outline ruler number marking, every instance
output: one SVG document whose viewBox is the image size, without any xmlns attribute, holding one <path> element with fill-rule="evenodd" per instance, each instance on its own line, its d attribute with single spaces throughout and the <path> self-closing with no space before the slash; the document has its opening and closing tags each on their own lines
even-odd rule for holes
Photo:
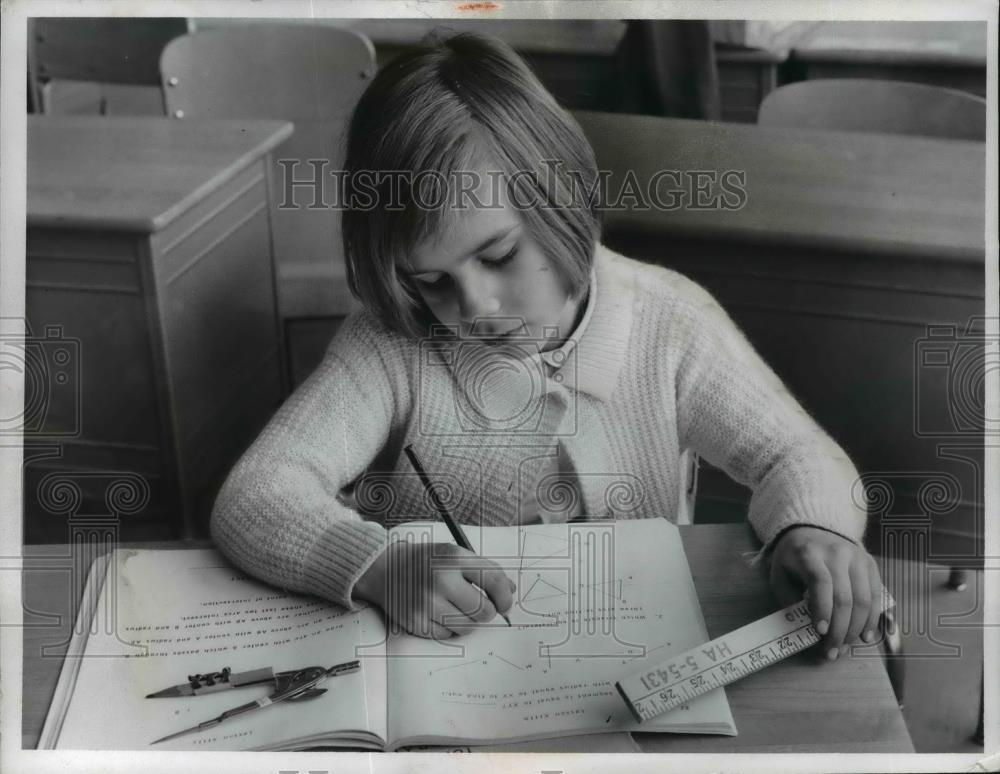
<svg viewBox="0 0 1000 774">
<path fill-rule="evenodd" d="M 765 667 L 815 643 L 819 638 L 811 621 L 761 644 L 735 654 L 724 661 L 712 664 L 688 677 L 677 679 L 663 687 L 652 690 L 633 701 L 634 708 L 639 701 L 653 699 L 653 704 L 667 690 L 679 688 L 685 694 L 683 698 L 665 702 L 662 706 L 670 707 L 674 702 L 678 704 Z M 806 607 L 798 605 L 784 612 L 786 621 L 791 623 L 808 614 Z M 718 672 L 725 679 L 708 681 L 705 676 Z M 667 662 L 667 666 L 683 659 L 682 655 Z M 641 675 L 637 677 L 648 690 L 648 685 Z M 700 647 L 712 647 L 715 642 L 710 642 Z M 744 668 L 742 673 L 737 663 Z M 798 642 L 792 641 L 793 634 Z"/>
</svg>

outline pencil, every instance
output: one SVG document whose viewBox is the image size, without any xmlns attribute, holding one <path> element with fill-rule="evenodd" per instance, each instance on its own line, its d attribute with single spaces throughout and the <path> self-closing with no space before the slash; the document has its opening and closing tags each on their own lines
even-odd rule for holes
<svg viewBox="0 0 1000 774">
<path fill-rule="evenodd" d="M 411 464 L 418 474 L 436 509 L 449 530 L 456 543 L 461 547 L 475 554 L 475 551 L 465 533 L 454 519 L 438 495 L 423 467 L 416 456 L 411 445 L 407 445 L 404 450 Z M 507 625 L 511 627 L 511 622 L 506 614 L 498 611 L 499 615 L 506 621 Z"/>
</svg>

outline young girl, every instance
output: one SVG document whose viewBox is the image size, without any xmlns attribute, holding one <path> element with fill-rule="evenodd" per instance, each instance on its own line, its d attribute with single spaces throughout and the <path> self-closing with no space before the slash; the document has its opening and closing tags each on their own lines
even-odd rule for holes
<svg viewBox="0 0 1000 774">
<path fill-rule="evenodd" d="M 861 545 L 866 518 L 851 496 L 858 474 L 841 449 L 814 424 L 706 291 L 675 272 L 620 256 L 599 243 L 596 162 L 582 131 L 508 46 L 488 37 L 465 34 L 417 48 L 384 67 L 363 96 L 350 123 L 347 141 L 343 233 L 351 289 L 366 308 L 346 319 L 316 372 L 289 398 L 229 475 L 216 501 L 211 530 L 216 544 L 235 564 L 273 584 L 326 598 L 351 609 L 367 599 L 412 633 L 442 639 L 511 608 L 515 586 L 497 564 L 457 546 L 387 542 L 386 524 L 434 516 L 422 485 L 402 450 L 411 444 L 458 521 L 485 526 L 595 518 L 677 518 L 682 453 L 691 450 L 754 489 L 748 516 L 770 559 L 772 585 L 783 606 L 807 593 L 825 657 L 834 659 L 854 640 L 873 641 L 882 589 L 875 563 Z"/>
</svg>

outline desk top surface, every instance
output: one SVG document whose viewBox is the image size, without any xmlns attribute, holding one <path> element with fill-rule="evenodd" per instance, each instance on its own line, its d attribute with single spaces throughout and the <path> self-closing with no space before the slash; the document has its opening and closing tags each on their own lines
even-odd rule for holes
<svg viewBox="0 0 1000 774">
<path fill-rule="evenodd" d="M 746 203 L 739 209 L 679 207 L 638 209 L 624 196 L 625 211 L 606 213 L 608 230 L 625 229 L 651 234 L 847 250 L 855 253 L 977 262 L 984 261 L 985 187 L 986 143 L 910 136 L 784 128 L 578 111 L 574 113 L 592 144 L 601 170 L 610 170 L 609 190 L 620 192 L 626 174 L 632 169 L 643 193 L 658 170 L 705 171 L 715 174 L 731 171 L 745 174 Z M 660 201 L 670 204 L 670 190 L 678 186 L 671 177 L 660 177 Z"/>
<path fill-rule="evenodd" d="M 27 125 L 27 223 L 29 227 L 85 228 L 150 233 L 158 230 L 269 152 L 293 133 L 292 123 L 281 121 L 243 120 L 193 121 L 162 117 L 30 116 Z"/>
<path fill-rule="evenodd" d="M 914 752 L 880 657 L 873 647 L 863 652 L 829 663 L 806 651 L 732 685 L 726 689 L 739 734 L 735 737 L 658 734 L 634 734 L 641 747 L 648 752 L 674 753 L 683 752 Z M 61 667 L 61 659 L 41 656 L 44 646 L 56 646 L 56 652 L 64 652 L 74 622 L 67 595 L 74 561 L 67 545 L 26 546 L 23 596 L 25 609 L 22 737 L 24 749 L 35 748 Z M 710 637 L 715 637 L 776 610 L 762 570 L 749 567 L 746 555 L 756 547 L 748 526 L 741 524 L 682 526 L 682 536 Z M 151 548 L 207 546 L 203 543 L 135 544 Z"/>
<path fill-rule="evenodd" d="M 890 135 L 779 128 L 581 111 L 575 113 L 594 146 L 600 169 L 611 170 L 611 191 L 619 191 L 629 170 L 646 192 L 651 176 L 662 170 L 745 173 L 746 203 L 738 209 L 680 207 L 675 209 L 633 207 L 605 214 L 608 227 L 673 236 L 850 250 L 855 253 L 981 262 L 984 256 L 985 190 L 985 143 Z M 154 117 L 28 116 L 27 215 L 28 226 L 103 228 L 147 233 L 160 228 L 288 137 L 293 129 L 290 123 L 273 121 L 191 121 Z M 670 178 L 660 178 L 660 201 L 669 201 Z"/>
</svg>

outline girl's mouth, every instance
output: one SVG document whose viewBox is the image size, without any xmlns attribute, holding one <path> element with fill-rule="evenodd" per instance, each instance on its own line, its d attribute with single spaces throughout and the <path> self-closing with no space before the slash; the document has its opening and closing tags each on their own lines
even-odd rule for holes
<svg viewBox="0 0 1000 774">
<path fill-rule="evenodd" d="M 519 326 L 502 333 L 487 335 L 481 338 L 484 342 L 492 344 L 499 344 L 506 343 L 516 338 L 524 337 L 526 334 L 525 326 Z"/>
<path fill-rule="evenodd" d="M 499 344 L 508 342 L 516 338 L 522 338 L 528 335 L 528 329 L 526 325 L 522 323 L 502 332 L 477 331 L 470 334 L 470 338 L 475 341 L 490 344 Z"/>
</svg>

